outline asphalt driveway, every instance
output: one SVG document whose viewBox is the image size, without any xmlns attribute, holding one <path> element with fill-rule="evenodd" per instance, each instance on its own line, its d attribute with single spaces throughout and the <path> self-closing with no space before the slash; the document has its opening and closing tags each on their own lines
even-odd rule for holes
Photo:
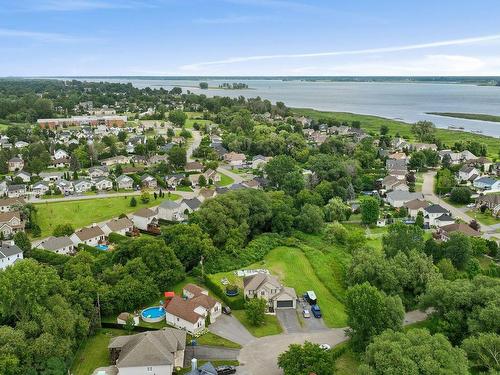
<svg viewBox="0 0 500 375">
<path fill-rule="evenodd" d="M 297 315 L 298 311 L 294 309 L 276 309 L 276 315 L 285 334 L 301 332 L 302 328 Z"/>
<path fill-rule="evenodd" d="M 222 314 L 221 316 L 217 318 L 217 321 L 209 325 L 208 330 L 213 333 L 217 335 L 237 343 L 241 345 L 245 345 L 256 339 L 250 333 L 235 317 Z"/>
</svg>

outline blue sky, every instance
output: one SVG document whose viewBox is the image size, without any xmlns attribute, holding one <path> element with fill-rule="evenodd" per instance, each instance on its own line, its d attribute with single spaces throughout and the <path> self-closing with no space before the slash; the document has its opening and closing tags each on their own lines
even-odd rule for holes
<svg viewBox="0 0 500 375">
<path fill-rule="evenodd" d="M 261 0 L 0 0 L 0 76 L 65 75 L 500 75 L 500 0 L 423 0 L 413 1 L 371 0 L 345 1 Z"/>
</svg>

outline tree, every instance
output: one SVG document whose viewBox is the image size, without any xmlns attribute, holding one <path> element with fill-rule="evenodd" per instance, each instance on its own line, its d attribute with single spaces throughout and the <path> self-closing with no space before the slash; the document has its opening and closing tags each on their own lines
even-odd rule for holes
<svg viewBox="0 0 500 375">
<path fill-rule="evenodd" d="M 246 318 L 252 326 L 260 326 L 264 324 L 265 320 L 265 314 L 267 306 L 266 300 L 261 298 L 256 297 L 248 300 L 245 305 L 245 314 Z"/>
<path fill-rule="evenodd" d="M 143 204 L 145 204 L 149 202 L 151 198 L 151 194 L 146 190 L 143 190 L 141 194 L 140 199 Z"/>
<path fill-rule="evenodd" d="M 325 216 L 325 220 L 329 222 L 338 221 L 344 221 L 348 220 L 352 212 L 351 207 L 343 202 L 339 197 L 334 197 L 328 201 L 328 204 L 324 208 Z"/>
<path fill-rule="evenodd" d="M 134 316 L 131 314 L 130 313 L 123 327 L 125 331 L 129 334 L 132 332 L 135 326 Z"/>
<path fill-rule="evenodd" d="M 334 366 L 333 358 L 330 351 L 322 349 L 319 345 L 306 341 L 304 345 L 296 344 L 291 344 L 286 352 L 281 353 L 278 358 L 278 365 L 283 371 L 285 375 L 308 375 L 312 374 L 321 375 L 330 375 Z"/>
<path fill-rule="evenodd" d="M 426 164 L 427 164 L 426 157 L 423 151 L 418 151 L 413 153 L 410 157 L 409 163 L 409 167 L 410 169 L 419 171 L 425 168 Z"/>
<path fill-rule="evenodd" d="M 470 203 L 471 196 L 472 194 L 471 190 L 467 187 L 454 187 L 451 191 L 450 196 L 450 200 L 455 203 L 462 204 L 466 204 Z"/>
<path fill-rule="evenodd" d="M 347 322 L 349 326 L 348 334 L 352 339 L 355 350 L 363 350 L 369 344 L 373 337 L 381 333 L 386 329 L 401 330 L 405 312 L 403 305 L 399 296 L 387 296 L 376 288 L 365 282 L 365 283 L 356 285 L 348 289 L 346 297 L 346 311 L 348 318 Z"/>
<path fill-rule="evenodd" d="M 415 221 L 415 226 L 417 226 L 419 228 L 423 228 L 424 224 L 424 216 L 422 211 L 418 211 Z"/>
<path fill-rule="evenodd" d="M 380 135 L 387 135 L 389 131 L 389 127 L 386 125 L 384 124 L 380 126 Z"/>
<path fill-rule="evenodd" d="M 302 208 L 299 214 L 296 219 L 296 225 L 298 229 L 306 233 L 318 233 L 322 230 L 324 223 L 324 216 L 323 212 L 320 207 L 307 203 Z"/>
<path fill-rule="evenodd" d="M 200 89 L 208 89 L 208 83 L 206 82 L 200 82 L 199 85 Z"/>
<path fill-rule="evenodd" d="M 68 223 L 64 224 L 61 224 L 55 227 L 52 234 L 56 237 L 69 236 L 74 233 L 74 229 L 72 225 Z"/>
<path fill-rule="evenodd" d="M 379 202 L 376 198 L 372 197 L 363 197 L 361 201 L 360 209 L 361 209 L 362 220 L 363 224 L 372 225 L 376 223 L 379 217 Z"/>
<path fill-rule="evenodd" d="M 172 165 L 174 168 L 179 170 L 183 169 L 186 163 L 187 158 L 186 153 L 186 149 L 182 147 L 178 146 L 174 146 L 168 151 L 169 161 Z"/>
<path fill-rule="evenodd" d="M 432 122 L 426 121 L 420 121 L 412 125 L 412 131 L 420 142 L 431 142 L 434 140 L 435 126 Z"/>
<path fill-rule="evenodd" d="M 198 178 L 198 183 L 200 187 L 203 187 L 207 185 L 207 181 L 205 176 L 204 175 L 200 175 L 199 180 Z"/>
<path fill-rule="evenodd" d="M 459 348 L 454 348 L 442 334 L 431 335 L 426 329 L 411 329 L 407 332 L 396 332 L 389 330 L 376 337 L 368 347 L 365 354 L 365 363 L 359 368 L 359 374 L 364 375 L 409 374 L 415 375 L 422 374 L 444 374 L 465 375 L 469 374 L 465 352 Z"/>
<path fill-rule="evenodd" d="M 493 374 L 496 371 L 500 371 L 500 336 L 495 333 L 484 333 L 474 337 L 466 338 L 463 342 L 461 347 L 467 354 L 467 356 L 472 367 L 480 371 L 488 371 Z"/>
<path fill-rule="evenodd" d="M 130 201 L 130 206 L 132 207 L 136 207 L 137 205 L 137 201 L 135 197 L 132 197 Z"/>
<path fill-rule="evenodd" d="M 28 237 L 26 233 L 21 231 L 14 234 L 13 238 L 15 245 L 17 245 L 24 252 L 29 252 L 31 249 L 31 242 Z"/>
<path fill-rule="evenodd" d="M 382 241 L 385 254 L 389 257 L 394 257 L 400 250 L 406 254 L 407 254 L 412 250 L 416 250 L 419 252 L 423 251 L 424 245 L 424 231 L 419 227 L 415 225 L 407 225 L 401 222 L 397 222 L 388 227 L 387 234 L 383 236 Z"/>
<path fill-rule="evenodd" d="M 456 181 L 454 176 L 450 170 L 448 169 L 442 169 L 437 172 L 436 177 L 436 183 L 435 187 L 436 193 L 440 194 L 444 194 L 449 193 L 456 184 Z"/>
<path fill-rule="evenodd" d="M 187 119 L 187 114 L 181 110 L 174 110 L 169 112 L 168 116 L 168 120 L 178 127 L 182 127 L 184 126 Z"/>
<path fill-rule="evenodd" d="M 445 242 L 442 246 L 443 254 L 446 258 L 450 259 L 455 267 L 460 270 L 464 270 L 468 263 L 471 257 L 472 253 L 472 245 L 471 241 L 469 237 L 461 233 L 451 233 L 449 240 Z"/>
</svg>

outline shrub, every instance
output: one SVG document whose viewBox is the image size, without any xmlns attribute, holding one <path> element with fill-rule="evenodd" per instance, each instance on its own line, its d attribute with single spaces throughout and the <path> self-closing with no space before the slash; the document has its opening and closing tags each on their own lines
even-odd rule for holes
<svg viewBox="0 0 500 375">
<path fill-rule="evenodd" d="M 450 196 L 450 200 L 455 203 L 462 204 L 466 204 L 470 203 L 472 193 L 470 189 L 467 187 L 456 187 L 451 190 Z"/>
</svg>

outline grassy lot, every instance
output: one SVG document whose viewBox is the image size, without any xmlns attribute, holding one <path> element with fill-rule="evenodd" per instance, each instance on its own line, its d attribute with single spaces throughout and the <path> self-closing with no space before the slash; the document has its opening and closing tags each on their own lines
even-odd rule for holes
<svg viewBox="0 0 500 375">
<path fill-rule="evenodd" d="M 76 228 L 107 220 L 117 216 L 123 213 L 127 214 L 138 210 L 143 207 L 150 207 L 158 205 L 164 200 L 168 199 L 175 200 L 181 197 L 173 194 L 164 198 L 152 199 L 146 204 L 141 203 L 139 197 L 136 197 L 137 201 L 137 207 L 130 207 L 130 197 L 115 197 L 79 200 L 74 200 L 36 204 L 37 211 L 36 216 L 36 220 L 41 229 L 41 236 L 44 237 L 51 235 L 54 228 L 61 224 L 70 223 Z"/>
<path fill-rule="evenodd" d="M 410 124 L 404 122 L 376 116 L 362 115 L 344 112 L 332 112 L 318 111 L 311 109 L 297 108 L 293 110 L 295 113 L 317 119 L 320 118 L 334 118 L 339 121 L 345 121 L 349 122 L 356 121 L 361 121 L 361 128 L 369 132 L 378 133 L 381 125 L 386 125 L 389 129 L 389 134 L 393 136 L 397 133 L 401 136 L 411 140 L 415 140 Z M 466 132 L 443 129 L 436 129 L 436 135 L 445 145 L 449 147 L 458 141 L 476 141 L 484 143 L 488 146 L 488 157 L 497 157 L 500 150 L 500 143 L 497 138 L 477 134 Z"/>
<path fill-rule="evenodd" d="M 250 324 L 246 317 L 244 310 L 233 310 L 232 314 L 243 324 L 252 335 L 256 337 L 260 337 L 279 334 L 283 331 L 276 316 L 272 315 L 265 315 L 265 324 L 259 327 L 256 327 Z"/>
<path fill-rule="evenodd" d="M 500 122 L 500 116 L 494 115 L 483 114 L 465 113 L 459 113 L 439 112 L 427 112 L 427 114 L 437 115 L 440 116 L 458 118 L 476 120 L 485 121 L 496 122 Z"/>
<path fill-rule="evenodd" d="M 230 348 L 240 349 L 241 345 L 232 341 L 226 339 L 210 332 L 209 332 L 195 339 L 198 345 L 217 346 L 221 347 Z M 193 339 L 188 333 L 187 338 L 188 343 Z"/>
<path fill-rule="evenodd" d="M 222 187 L 226 186 L 231 185 L 234 183 L 234 179 L 227 175 L 222 173 L 219 173 L 219 174 L 221 178 L 220 182 L 217 183 L 217 186 L 222 186 Z"/>
<path fill-rule="evenodd" d="M 343 354 L 338 357 L 335 361 L 334 367 L 335 369 L 334 373 L 337 375 L 347 375 L 356 374 L 358 369 L 361 363 L 360 355 L 352 351 L 349 347 Z M 341 349 L 344 347 L 349 345 L 349 342 L 339 344 L 332 349 L 333 351 Z"/>
<path fill-rule="evenodd" d="M 485 225 L 491 225 L 500 224 L 500 219 L 498 219 L 494 217 L 489 213 L 481 213 L 481 211 L 477 210 L 470 210 L 466 212 L 470 217 L 474 218 L 482 224 Z"/>
<path fill-rule="evenodd" d="M 90 337 L 82 343 L 81 347 L 78 349 L 71 367 L 71 371 L 73 375 L 90 375 L 97 367 L 110 366 L 109 355 L 107 347 L 111 338 L 117 336 L 126 335 L 126 331 L 115 329 L 100 329 L 95 335 Z"/>
<path fill-rule="evenodd" d="M 189 186 L 182 186 L 180 185 L 176 187 L 177 192 L 178 191 L 189 192 L 193 192 L 193 189 Z"/>
</svg>

